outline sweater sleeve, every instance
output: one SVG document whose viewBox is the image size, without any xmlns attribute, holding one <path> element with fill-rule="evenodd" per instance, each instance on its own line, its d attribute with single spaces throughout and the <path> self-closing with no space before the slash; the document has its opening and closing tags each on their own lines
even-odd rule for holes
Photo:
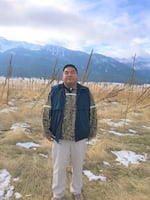
<svg viewBox="0 0 150 200">
<path fill-rule="evenodd" d="M 51 112 L 51 102 L 50 93 L 48 96 L 48 99 L 46 103 L 43 107 L 43 119 L 42 120 L 43 124 L 43 128 L 44 136 L 46 137 L 52 135 L 51 131 L 50 130 L 50 122 L 51 118 L 50 120 Z"/>
<path fill-rule="evenodd" d="M 91 104 L 90 102 L 90 130 L 89 139 L 91 139 L 96 136 L 97 128 L 97 111 L 94 99 L 92 94 L 91 93 L 90 91 Z"/>
</svg>

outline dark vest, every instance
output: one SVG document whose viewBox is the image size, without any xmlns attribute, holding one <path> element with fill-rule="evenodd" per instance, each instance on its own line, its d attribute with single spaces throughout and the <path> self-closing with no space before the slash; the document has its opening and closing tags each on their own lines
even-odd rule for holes
<svg viewBox="0 0 150 200">
<path fill-rule="evenodd" d="M 78 83 L 77 86 L 76 108 L 76 112 L 75 131 L 75 141 L 78 141 L 88 137 L 90 132 L 90 93 L 88 88 Z M 65 92 L 64 85 L 62 84 L 58 84 L 60 85 L 53 86 L 51 90 L 50 96 L 51 100 L 51 114 L 50 119 L 51 117 L 50 124 L 50 128 L 51 132 L 55 135 L 57 142 L 61 137 L 61 130 L 63 118 L 65 103 Z"/>
</svg>

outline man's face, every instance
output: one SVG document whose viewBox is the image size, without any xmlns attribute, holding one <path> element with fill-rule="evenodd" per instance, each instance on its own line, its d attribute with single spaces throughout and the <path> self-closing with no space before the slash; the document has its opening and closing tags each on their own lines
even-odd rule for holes
<svg viewBox="0 0 150 200">
<path fill-rule="evenodd" d="M 78 79 L 78 75 L 76 71 L 73 67 L 68 67 L 64 69 L 63 73 L 63 77 L 62 78 L 65 85 L 69 87 L 75 87 L 77 83 Z"/>
</svg>

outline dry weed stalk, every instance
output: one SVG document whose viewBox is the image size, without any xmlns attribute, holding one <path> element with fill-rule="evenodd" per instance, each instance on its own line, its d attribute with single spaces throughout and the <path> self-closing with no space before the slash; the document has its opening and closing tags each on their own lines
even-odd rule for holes
<svg viewBox="0 0 150 200">
<path fill-rule="evenodd" d="M 114 86 L 109 92 L 108 91 L 104 97 L 100 97 L 96 102 L 97 104 L 101 102 L 102 101 L 104 101 L 112 98 L 115 97 L 121 93 L 124 89 L 125 88 L 118 88 L 118 86 Z"/>
<path fill-rule="evenodd" d="M 2 98 L 5 92 L 5 87 L 6 89 L 6 102 L 8 105 L 9 96 L 10 91 L 9 93 L 9 91 L 10 87 L 9 89 L 10 85 L 10 81 L 9 83 L 10 79 L 10 78 L 12 74 L 12 54 L 9 61 L 9 63 L 7 73 L 5 80 L 4 85 L 2 89 L 2 91 L 0 99 L 2 100 Z"/>
<path fill-rule="evenodd" d="M 135 63 L 136 53 L 133 58 L 132 72 L 131 81 L 129 81 L 128 89 L 127 102 L 126 108 L 124 114 L 125 112 L 125 119 L 127 117 L 127 113 L 128 113 L 130 106 L 130 102 L 132 98 L 134 89 L 134 85 L 135 77 L 134 78 L 135 72 L 134 74 L 135 70 Z"/>
<path fill-rule="evenodd" d="M 89 67 L 93 53 L 93 49 L 92 49 L 90 54 L 89 57 L 88 61 L 82 76 L 82 80 L 81 81 L 83 85 L 87 80 L 89 73 Z"/>
<path fill-rule="evenodd" d="M 35 104 L 33 105 L 32 110 L 34 108 L 39 100 L 45 93 L 46 91 L 47 93 L 47 89 L 50 88 L 50 87 L 55 80 L 57 80 L 58 82 L 59 78 L 60 77 L 56 78 L 58 73 L 58 70 L 56 73 L 57 59 L 53 69 L 50 81 L 47 83 L 45 87 L 37 98 L 37 100 Z"/>
<path fill-rule="evenodd" d="M 150 86 L 148 87 L 143 86 L 140 92 L 139 92 L 135 101 L 135 109 L 141 109 L 146 108 L 150 106 L 150 102 L 149 104 L 150 101 L 147 99 L 150 99 Z M 145 105 L 142 104 L 145 102 Z M 146 103 L 147 102 L 149 103 Z"/>
<path fill-rule="evenodd" d="M 144 86 L 143 85 L 142 90 L 140 86 L 140 91 L 138 91 L 138 95 L 134 98 L 132 97 L 134 97 L 135 89 L 137 90 L 137 85 L 135 85 L 135 63 L 136 53 L 135 56 L 133 58 L 132 73 L 132 77 L 130 82 L 129 83 L 128 88 L 127 103 L 126 108 L 124 114 L 125 112 L 125 118 L 126 118 L 128 113 L 133 111 L 133 110 L 145 108 L 150 106 L 150 103 L 149 103 L 145 105 L 140 105 L 143 104 L 149 97 L 150 99 L 150 87 L 146 87 Z"/>
</svg>

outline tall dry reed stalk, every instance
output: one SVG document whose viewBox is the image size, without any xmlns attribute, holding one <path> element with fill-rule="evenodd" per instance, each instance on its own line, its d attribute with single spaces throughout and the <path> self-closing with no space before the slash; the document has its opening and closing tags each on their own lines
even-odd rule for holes
<svg viewBox="0 0 150 200">
<path fill-rule="evenodd" d="M 83 85 L 86 81 L 87 82 L 88 77 L 89 73 L 89 68 L 91 60 L 93 53 L 93 49 L 92 49 L 90 54 L 89 57 L 88 61 L 83 72 L 82 79 L 81 78 L 81 82 Z"/>
<path fill-rule="evenodd" d="M 5 92 L 5 87 L 6 89 L 6 102 L 8 105 L 10 90 L 9 92 L 10 86 L 9 88 L 10 84 L 10 80 L 12 73 L 12 60 L 13 56 L 11 55 L 8 66 L 7 74 L 5 80 L 2 90 L 0 99 L 1 101 Z"/>
<path fill-rule="evenodd" d="M 127 115 L 129 110 L 130 102 L 133 96 L 134 86 L 135 76 L 134 78 L 135 74 L 134 72 L 135 70 L 135 63 L 136 53 L 133 58 L 132 70 L 132 74 L 131 79 L 129 82 L 128 87 L 127 99 L 126 108 L 124 112 L 125 116 L 125 120 L 127 117 Z"/>
<path fill-rule="evenodd" d="M 47 92 L 48 88 L 50 88 L 50 87 L 55 80 L 59 81 L 58 80 L 60 79 L 56 77 L 58 77 L 57 74 L 58 76 L 58 71 L 56 71 L 57 65 L 57 59 L 56 62 L 54 66 L 50 80 L 48 82 L 41 92 L 37 98 L 37 100 L 35 104 L 33 105 L 32 110 L 34 108 L 41 97 Z"/>
<path fill-rule="evenodd" d="M 150 105 L 150 103 L 146 103 L 146 105 L 143 103 L 146 102 L 149 97 L 150 99 L 150 87 L 144 86 L 140 87 L 136 97 L 134 97 L 135 95 L 135 91 L 137 91 L 137 87 L 139 87 L 134 83 L 136 82 L 135 77 L 135 67 L 136 53 L 133 58 L 132 73 L 131 80 L 129 82 L 127 89 L 128 90 L 127 93 L 127 101 L 126 108 L 124 114 L 125 114 L 125 118 L 126 118 L 128 113 L 132 111 L 138 109 L 136 108 L 141 109 L 147 107 L 149 107 Z"/>
</svg>

